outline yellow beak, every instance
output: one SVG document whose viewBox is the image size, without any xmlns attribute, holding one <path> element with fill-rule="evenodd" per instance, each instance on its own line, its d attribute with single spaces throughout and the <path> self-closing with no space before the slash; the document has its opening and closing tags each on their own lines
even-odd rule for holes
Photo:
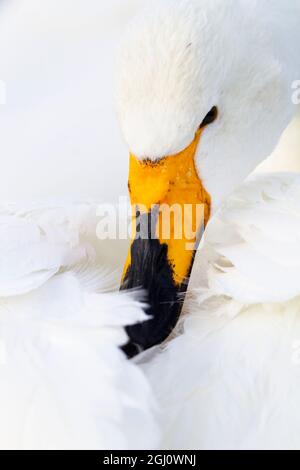
<svg viewBox="0 0 300 470">
<path fill-rule="evenodd" d="M 130 356 L 141 350 L 146 349 L 161 342 L 168 337 L 176 324 L 180 314 L 183 302 L 183 293 L 187 288 L 195 253 L 200 236 L 210 216 L 210 197 L 202 183 L 195 166 L 195 155 L 203 131 L 199 129 L 192 143 L 184 150 L 175 155 L 169 156 L 157 161 L 141 160 L 130 154 L 129 189 L 133 213 L 132 234 L 131 244 L 122 279 L 122 289 L 143 287 L 148 295 L 148 306 L 147 313 L 153 318 L 145 323 L 127 328 L 131 342 L 126 351 Z"/>
</svg>

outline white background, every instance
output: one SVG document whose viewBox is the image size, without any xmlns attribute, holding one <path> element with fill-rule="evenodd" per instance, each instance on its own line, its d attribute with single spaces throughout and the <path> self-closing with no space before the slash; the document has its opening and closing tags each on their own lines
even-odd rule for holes
<svg viewBox="0 0 300 470">
<path fill-rule="evenodd" d="M 0 80 L 5 81 L 7 89 L 7 104 L 0 107 L 0 202 L 15 202 L 67 197 L 75 199 L 95 198 L 101 201 L 116 201 L 119 194 L 127 195 L 128 150 L 122 139 L 114 109 L 113 82 L 115 51 L 121 33 L 128 22 L 145 0 L 0 0 Z"/>
</svg>

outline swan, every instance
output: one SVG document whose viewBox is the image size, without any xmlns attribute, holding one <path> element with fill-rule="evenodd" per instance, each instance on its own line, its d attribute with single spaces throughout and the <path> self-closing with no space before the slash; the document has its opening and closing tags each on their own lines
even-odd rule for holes
<svg viewBox="0 0 300 470">
<path fill-rule="evenodd" d="M 160 406 L 158 414 L 163 435 L 162 448 L 189 449 L 299 448 L 299 340 L 300 336 L 299 297 L 299 176 L 285 173 L 248 176 L 274 149 L 282 133 L 297 111 L 291 97 L 293 83 L 300 71 L 300 63 L 295 46 L 299 41 L 300 2 L 295 0 L 286 4 L 269 0 L 258 1 L 180 0 L 158 2 L 131 23 L 119 52 L 116 97 L 122 132 L 130 150 L 129 189 L 133 209 L 132 240 L 122 279 L 122 289 L 144 287 L 148 293 L 147 314 L 151 321 L 127 327 L 130 341 L 124 349 L 130 357 L 140 353 L 135 361 L 147 375 Z M 200 222 L 195 221 L 200 237 L 193 233 L 190 237 L 175 239 L 176 216 L 169 221 L 170 237 L 163 237 L 160 222 L 166 208 L 175 201 L 181 206 L 202 204 L 203 216 Z M 183 315 L 180 311 L 186 295 Z"/>
<path fill-rule="evenodd" d="M 147 348 L 167 338 L 179 318 L 181 307 L 177 300 L 179 294 L 186 290 L 198 241 L 191 231 L 183 238 L 172 236 L 168 239 L 160 232 L 156 238 L 140 236 L 141 225 L 147 230 L 147 219 L 151 218 L 159 233 L 155 207 L 162 207 L 161 213 L 166 212 L 165 205 L 179 204 L 183 211 L 188 204 L 192 209 L 202 204 L 203 220 L 196 220 L 195 214 L 188 215 L 195 224 L 204 226 L 226 197 L 275 148 L 280 136 L 297 110 L 292 101 L 292 86 L 299 69 L 299 60 L 294 47 L 289 47 L 297 40 L 298 1 L 283 7 L 270 0 L 262 2 L 230 2 L 226 5 L 216 0 L 210 2 L 184 1 L 158 2 L 130 26 L 119 54 L 116 93 L 119 118 L 124 137 L 130 149 L 129 189 L 132 203 L 136 209 L 133 239 L 125 267 L 122 285 L 124 289 L 141 285 L 148 290 L 150 307 L 147 312 L 152 319 L 142 325 L 129 329 L 133 351 Z M 186 245 L 195 243 L 193 249 L 186 249 Z M 174 231 L 175 223 L 168 228 Z M 244 28 L 236 28 L 239 22 Z"/>
<path fill-rule="evenodd" d="M 201 249 L 194 255 L 198 241 L 193 233 L 189 242 L 192 246 L 187 255 L 182 244 L 165 245 L 178 255 L 171 271 L 166 246 L 161 257 L 160 241 L 133 244 L 123 274 L 123 289 L 153 286 L 151 297 L 153 304 L 141 294 L 128 292 L 112 293 L 110 287 L 112 280 L 103 270 L 103 246 L 97 238 L 97 204 L 92 202 L 69 202 L 59 198 L 59 202 L 1 204 L 0 209 L 0 417 L 0 447 L 7 449 L 51 449 L 64 448 L 131 449 L 138 448 L 218 446 L 218 436 L 212 439 L 214 415 L 209 412 L 215 404 L 198 399 L 197 391 L 208 390 L 198 379 L 209 380 L 217 369 L 207 362 L 208 345 L 201 340 L 204 306 L 221 297 L 220 308 L 226 307 L 230 325 L 243 337 L 238 319 L 243 316 L 246 300 L 230 297 L 230 276 L 220 276 L 220 281 L 213 282 L 213 272 L 224 274 L 230 263 L 230 255 L 211 242 L 201 241 Z M 154 5 L 131 26 L 121 51 L 116 94 L 123 134 L 131 150 L 130 190 L 134 203 L 156 204 L 157 189 L 164 200 L 166 178 L 160 181 L 161 156 L 174 155 L 163 162 L 164 176 L 172 175 L 179 184 L 169 196 L 176 201 L 178 187 L 186 190 L 179 204 L 204 202 L 204 220 L 208 234 L 218 209 L 227 196 L 275 146 L 279 136 L 295 112 L 290 99 L 290 80 L 295 80 L 297 53 L 290 45 L 296 37 L 298 5 L 295 1 L 288 7 L 266 0 L 262 2 L 223 2 L 215 0 L 208 2 L 185 0 Z M 196 279 L 195 298 L 196 308 L 188 301 L 185 307 L 184 333 L 165 348 L 146 352 L 135 361 L 127 361 L 119 346 L 130 356 L 167 338 L 180 316 L 182 302 L 178 303 L 178 292 L 183 299 L 194 260 Z M 213 307 L 208 313 L 208 331 L 214 331 L 215 320 L 223 324 L 224 317 L 210 318 L 220 311 Z M 194 420 L 204 409 L 211 419 L 200 427 Z M 224 393 L 218 391 L 218 380 L 215 384 L 215 399 L 220 398 L 219 407 L 224 403 Z M 223 330 L 218 327 L 211 349 L 218 346 Z M 166 321 L 161 321 L 156 306 L 165 305 Z M 212 272 L 204 287 L 197 274 L 198 265 L 204 278 Z M 158 275 L 156 261 L 160 262 L 168 283 Z M 208 254 L 220 255 L 223 259 L 213 265 Z M 195 191 L 190 200 L 190 185 L 185 188 L 185 175 Z M 234 349 L 227 348 L 229 358 L 234 359 Z M 220 49 L 233 52 L 229 56 L 219 54 Z M 264 349 L 264 337 L 260 346 L 266 357 L 269 350 Z M 145 285 L 144 272 L 152 274 Z M 138 166 L 142 159 L 146 160 L 145 169 Z M 289 188 L 298 182 L 286 180 Z M 263 202 L 269 199 L 261 188 Z M 249 351 L 255 347 L 248 337 Z M 239 265 L 237 276 L 245 275 Z M 228 344 L 232 344 L 232 335 L 228 332 Z M 277 192 L 281 193 L 282 184 L 280 179 Z M 181 157 L 185 158 L 187 165 L 180 164 Z M 178 434 L 181 425 L 185 438 Z M 225 423 L 224 413 L 217 416 Z M 243 424 L 237 412 L 236 422 Z M 195 396 L 197 407 L 189 398 Z M 162 393 L 169 401 L 166 407 Z M 265 413 L 257 414 L 263 421 Z M 225 437 L 220 426 L 220 438 Z M 135 229 L 138 217 L 134 214 Z"/>
</svg>

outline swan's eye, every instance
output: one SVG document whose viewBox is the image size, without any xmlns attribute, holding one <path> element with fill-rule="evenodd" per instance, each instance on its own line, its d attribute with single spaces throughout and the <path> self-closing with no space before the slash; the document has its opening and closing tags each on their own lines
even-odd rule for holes
<svg viewBox="0 0 300 470">
<path fill-rule="evenodd" d="M 218 115 L 218 110 L 216 106 L 214 106 L 208 113 L 205 117 L 203 121 L 202 122 L 199 127 L 200 129 L 212 123 L 217 119 Z"/>
</svg>

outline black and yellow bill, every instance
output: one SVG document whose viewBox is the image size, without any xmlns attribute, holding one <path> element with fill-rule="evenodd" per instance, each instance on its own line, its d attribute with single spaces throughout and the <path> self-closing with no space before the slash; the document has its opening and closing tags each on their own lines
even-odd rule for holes
<svg viewBox="0 0 300 470">
<path fill-rule="evenodd" d="M 146 312 L 149 316 L 149 321 L 127 327 L 127 332 L 131 341 L 123 348 L 130 358 L 141 351 L 163 342 L 171 333 L 179 319 L 198 243 L 202 232 L 209 218 L 211 205 L 210 198 L 201 181 L 195 165 L 195 154 L 203 131 L 199 128 L 193 141 L 187 148 L 175 155 L 169 156 L 156 161 L 138 159 L 132 153 L 130 156 L 129 189 L 133 213 L 131 245 L 124 270 L 121 290 L 141 288 L 145 291 L 147 305 Z"/>
</svg>

